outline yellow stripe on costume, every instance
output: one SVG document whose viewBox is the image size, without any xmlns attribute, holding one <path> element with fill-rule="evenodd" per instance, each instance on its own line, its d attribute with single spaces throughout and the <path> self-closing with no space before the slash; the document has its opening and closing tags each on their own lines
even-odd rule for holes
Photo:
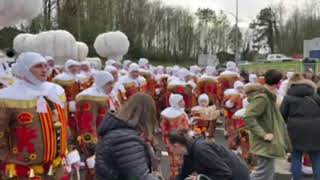
<svg viewBox="0 0 320 180">
<path fill-rule="evenodd" d="M 75 83 L 76 81 L 72 79 L 73 80 L 61 80 L 55 79 L 54 78 L 53 83 L 58 84 L 62 86 L 65 86 Z"/>
<path fill-rule="evenodd" d="M 78 96 L 76 97 L 76 101 L 79 101 L 77 102 L 84 100 L 90 101 L 103 102 L 108 102 L 108 99 L 110 99 L 106 96 L 90 96 L 80 95 L 82 96 Z"/>
<path fill-rule="evenodd" d="M 19 100 L 5 99 L 1 99 L 0 102 L 0 108 L 12 108 L 25 109 L 34 108 L 36 107 L 37 101 L 35 100 Z"/>
</svg>

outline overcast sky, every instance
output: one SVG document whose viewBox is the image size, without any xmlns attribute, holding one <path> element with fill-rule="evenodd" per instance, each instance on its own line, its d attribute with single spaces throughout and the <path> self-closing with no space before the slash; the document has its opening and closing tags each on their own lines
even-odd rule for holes
<svg viewBox="0 0 320 180">
<path fill-rule="evenodd" d="M 271 4 L 276 4 L 280 2 L 282 2 L 289 10 L 301 4 L 304 0 L 239 0 L 239 17 L 240 21 L 239 26 L 243 28 L 244 28 L 248 27 L 249 23 L 254 19 L 262 8 L 266 7 Z M 235 14 L 235 4 L 236 0 L 160 0 L 162 1 L 166 4 L 168 5 L 185 7 L 191 11 L 196 11 L 199 7 L 204 8 L 210 8 L 214 10 L 222 10 L 230 12 Z M 235 22 L 234 18 L 230 15 L 229 14 L 229 18 L 232 23 L 234 23 Z"/>
</svg>

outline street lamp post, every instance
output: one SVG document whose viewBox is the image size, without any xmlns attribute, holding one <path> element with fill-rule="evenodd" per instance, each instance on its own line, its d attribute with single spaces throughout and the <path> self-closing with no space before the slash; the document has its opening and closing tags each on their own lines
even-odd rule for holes
<svg viewBox="0 0 320 180">
<path fill-rule="evenodd" d="M 234 14 L 234 13 L 223 10 L 221 10 L 221 11 L 226 13 L 234 17 L 236 22 L 235 21 L 235 26 L 236 30 L 234 40 L 235 40 L 234 44 L 235 48 L 235 60 L 236 64 L 238 64 L 240 60 L 239 51 L 239 45 L 240 47 L 239 41 L 238 30 L 240 31 L 238 26 L 239 20 L 239 11 L 238 13 L 239 7 L 239 0 L 236 0 L 236 14 Z"/>
<path fill-rule="evenodd" d="M 238 19 L 239 21 L 238 14 L 238 6 L 239 8 L 238 4 L 238 0 L 236 0 L 236 22 L 235 29 L 236 27 L 235 42 L 235 61 L 237 65 L 239 62 L 239 44 L 238 29 Z"/>
<path fill-rule="evenodd" d="M 239 15 L 238 11 L 239 7 L 238 0 L 236 0 L 236 14 L 234 14 L 234 13 L 222 10 L 224 12 L 228 14 L 229 14 L 235 18 L 235 32 L 234 36 L 235 34 L 234 41 L 235 41 L 234 44 L 235 52 L 234 50 L 235 56 L 235 60 L 236 64 L 238 64 L 240 60 L 239 59 L 239 38 L 238 34 L 239 26 L 238 28 L 239 19 Z"/>
</svg>

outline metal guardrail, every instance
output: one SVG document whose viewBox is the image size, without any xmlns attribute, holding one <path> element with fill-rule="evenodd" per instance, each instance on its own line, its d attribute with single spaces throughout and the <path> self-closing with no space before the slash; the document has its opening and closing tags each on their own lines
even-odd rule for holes
<svg viewBox="0 0 320 180">
<path fill-rule="evenodd" d="M 246 70 L 247 71 L 251 73 L 261 73 L 266 71 L 270 69 L 275 69 L 279 70 L 283 72 L 293 71 L 294 72 L 304 73 L 308 68 L 311 68 L 316 74 L 320 73 L 320 62 L 311 63 L 295 62 L 272 62 L 266 63 L 256 62 L 258 63 L 253 63 L 246 65 L 240 65 L 240 69 Z"/>
</svg>

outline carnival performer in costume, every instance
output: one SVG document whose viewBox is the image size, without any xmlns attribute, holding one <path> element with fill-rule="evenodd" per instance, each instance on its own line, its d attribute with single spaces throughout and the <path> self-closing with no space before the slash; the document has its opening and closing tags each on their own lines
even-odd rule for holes
<svg viewBox="0 0 320 180">
<path fill-rule="evenodd" d="M 136 63 L 132 63 L 129 68 L 129 74 L 126 75 L 121 77 L 119 80 L 119 81 L 124 87 L 126 91 L 126 97 L 129 98 L 133 95 L 138 92 L 146 92 L 147 88 L 147 84 L 145 78 L 139 75 L 139 67 Z"/>
<path fill-rule="evenodd" d="M 228 144 L 229 148 L 233 150 L 237 150 L 238 149 L 238 145 L 237 141 L 238 135 L 236 128 L 236 121 L 233 117 L 234 113 L 240 109 L 242 109 L 242 103 L 244 96 L 243 90 L 244 86 L 244 85 L 241 81 L 237 81 L 234 83 L 234 87 L 235 88 L 226 90 L 224 94 L 225 95 L 224 100 L 224 105 L 226 121 L 225 122 L 225 128 L 227 132 L 228 140 Z"/>
<path fill-rule="evenodd" d="M 106 71 L 113 75 L 114 81 L 114 86 L 112 94 L 112 98 L 113 98 L 120 102 L 120 105 L 123 105 L 127 100 L 126 91 L 123 85 L 119 81 L 119 70 L 118 70 L 113 66 L 106 66 L 105 68 L 105 72 Z"/>
<path fill-rule="evenodd" d="M 258 76 L 255 74 L 249 74 L 249 83 L 256 84 L 254 83 L 258 83 Z"/>
<path fill-rule="evenodd" d="M 94 74 L 94 70 L 91 68 L 90 63 L 89 61 L 84 61 L 80 63 L 80 73 L 83 77 L 85 79 L 83 83 L 82 84 L 82 90 L 86 89 L 92 86 L 94 80 L 93 76 Z"/>
<path fill-rule="evenodd" d="M 228 89 L 232 89 L 235 82 L 236 81 L 240 79 L 240 74 L 239 76 L 238 70 L 235 63 L 231 61 L 227 62 L 227 67 L 225 71 L 221 73 L 218 79 L 219 83 L 218 94 L 220 102 L 223 98 L 223 95 L 224 91 Z"/>
<path fill-rule="evenodd" d="M 220 115 L 220 111 L 217 110 L 215 105 L 211 106 L 209 106 L 209 96 L 205 94 L 203 94 L 199 96 L 198 101 L 198 106 L 193 107 L 191 111 L 192 121 L 192 129 L 196 134 L 200 134 L 209 139 L 209 140 L 213 140 L 216 126 L 216 121 Z"/>
<path fill-rule="evenodd" d="M 144 58 L 140 58 L 138 64 L 139 62 L 139 75 L 145 78 L 147 85 L 146 89 L 146 93 L 150 95 L 155 99 L 156 98 L 156 94 L 157 82 L 155 78 L 154 74 L 151 69 L 151 65 L 150 65 L 148 60 Z"/>
<path fill-rule="evenodd" d="M 167 145 L 167 149 L 169 154 L 170 166 L 170 180 L 175 180 L 175 179 L 179 174 L 180 169 L 183 163 L 183 156 L 184 155 L 180 154 L 173 153 L 169 144 L 168 137 L 169 133 L 176 130 L 181 129 L 189 129 L 188 118 L 187 114 L 184 112 L 184 108 L 185 104 L 183 98 L 183 96 L 178 94 L 172 94 L 169 99 L 170 103 L 170 107 L 166 108 L 165 110 L 161 112 L 161 127 L 163 135 L 163 140 L 165 145 Z"/>
<path fill-rule="evenodd" d="M 59 72 L 58 68 L 55 67 L 55 60 L 54 58 L 50 56 L 46 56 L 45 58 L 47 63 L 48 69 L 48 77 L 47 81 L 52 82 L 53 78 L 59 74 L 60 74 L 60 70 Z"/>
<path fill-rule="evenodd" d="M 59 85 L 64 88 L 66 94 L 67 100 L 68 120 L 68 124 L 70 132 L 70 144 L 76 144 L 76 136 L 75 132 L 76 128 L 76 121 L 75 117 L 76 111 L 76 104 L 75 99 L 76 95 L 80 93 L 82 90 L 82 85 L 84 81 L 85 83 L 85 79 L 84 77 L 79 75 L 80 68 L 80 64 L 77 62 L 73 60 L 68 60 L 65 64 L 65 72 L 62 73 L 57 76 L 53 79 L 53 82 Z"/>
<path fill-rule="evenodd" d="M 1 179 L 7 179 L 11 178 L 16 179 L 66 179 L 64 171 L 63 164 L 67 151 L 67 119 L 64 106 L 65 102 L 65 97 L 64 90 L 59 86 L 49 82 L 46 82 L 48 73 L 46 60 L 39 54 L 30 52 L 20 54 L 17 60 L 16 68 L 18 69 L 21 80 L 19 80 L 13 85 L 0 90 L 0 161 L 1 165 L 0 172 Z"/>
<path fill-rule="evenodd" d="M 156 94 L 155 102 L 156 102 L 157 111 L 158 115 L 167 107 L 166 100 L 166 95 L 168 91 L 167 92 L 168 83 L 168 79 L 170 76 L 171 75 L 165 74 L 165 70 L 163 66 L 158 66 L 156 69 L 156 79 L 157 83 Z"/>
<path fill-rule="evenodd" d="M 120 106 L 112 99 L 112 93 L 114 81 L 113 77 L 110 73 L 106 72 L 99 71 L 94 74 L 94 82 L 93 86 L 85 90 L 78 94 L 76 98 L 77 112 L 77 138 L 79 145 L 79 151 L 82 154 L 87 166 L 88 170 L 87 179 L 93 179 L 89 177 L 93 175 L 94 163 L 91 161 L 94 161 L 95 147 L 98 141 L 97 129 L 103 120 L 106 113 L 110 110 L 115 111 L 117 106 Z"/>
<path fill-rule="evenodd" d="M 279 95 L 283 97 L 286 96 L 288 89 L 288 85 L 289 81 L 294 74 L 294 72 L 288 72 L 287 71 L 286 76 L 287 79 L 282 81 L 280 86 L 279 89 Z"/>
<path fill-rule="evenodd" d="M 123 63 L 122 69 L 120 69 L 120 72 L 119 72 L 121 76 L 125 76 L 124 75 L 128 74 L 129 67 L 132 62 L 130 61 L 132 60 L 124 60 Z"/>
<path fill-rule="evenodd" d="M 195 82 L 197 82 L 197 79 L 202 76 L 201 72 L 201 68 L 199 66 L 195 65 L 191 66 L 190 67 L 190 71 L 193 77 Z"/>
<path fill-rule="evenodd" d="M 196 104 L 196 98 L 194 93 L 195 83 L 188 79 L 189 74 L 190 75 L 188 70 L 184 68 L 181 68 L 175 76 L 177 77 L 169 77 L 172 79 L 169 79 L 166 98 L 167 98 L 167 108 L 170 104 L 169 98 L 172 92 L 174 94 L 179 94 L 183 96 L 185 103 L 186 108 L 186 112 L 190 113 L 192 106 L 193 108 Z M 174 74 L 176 73 L 175 71 Z"/>
<path fill-rule="evenodd" d="M 218 85 L 217 77 L 214 76 L 215 72 L 215 68 L 211 66 L 207 66 L 205 70 L 205 73 L 201 77 L 197 83 L 195 94 L 198 96 L 202 94 L 207 94 L 209 97 L 210 103 L 216 105 L 220 104 L 219 103 L 218 90 L 219 83 Z"/>
<path fill-rule="evenodd" d="M 241 156 L 247 163 L 249 167 L 249 169 L 253 169 L 254 166 L 253 161 L 253 157 L 251 153 L 250 152 L 249 133 L 245 128 L 245 122 L 243 119 L 246 109 L 246 108 L 249 104 L 248 99 L 246 98 L 244 98 L 242 104 L 243 108 L 235 112 L 233 118 L 235 122 L 235 128 L 238 133 L 239 137 L 240 144 L 239 145 L 241 149 Z M 245 86 L 249 85 L 254 83 L 249 83 Z"/>
</svg>

